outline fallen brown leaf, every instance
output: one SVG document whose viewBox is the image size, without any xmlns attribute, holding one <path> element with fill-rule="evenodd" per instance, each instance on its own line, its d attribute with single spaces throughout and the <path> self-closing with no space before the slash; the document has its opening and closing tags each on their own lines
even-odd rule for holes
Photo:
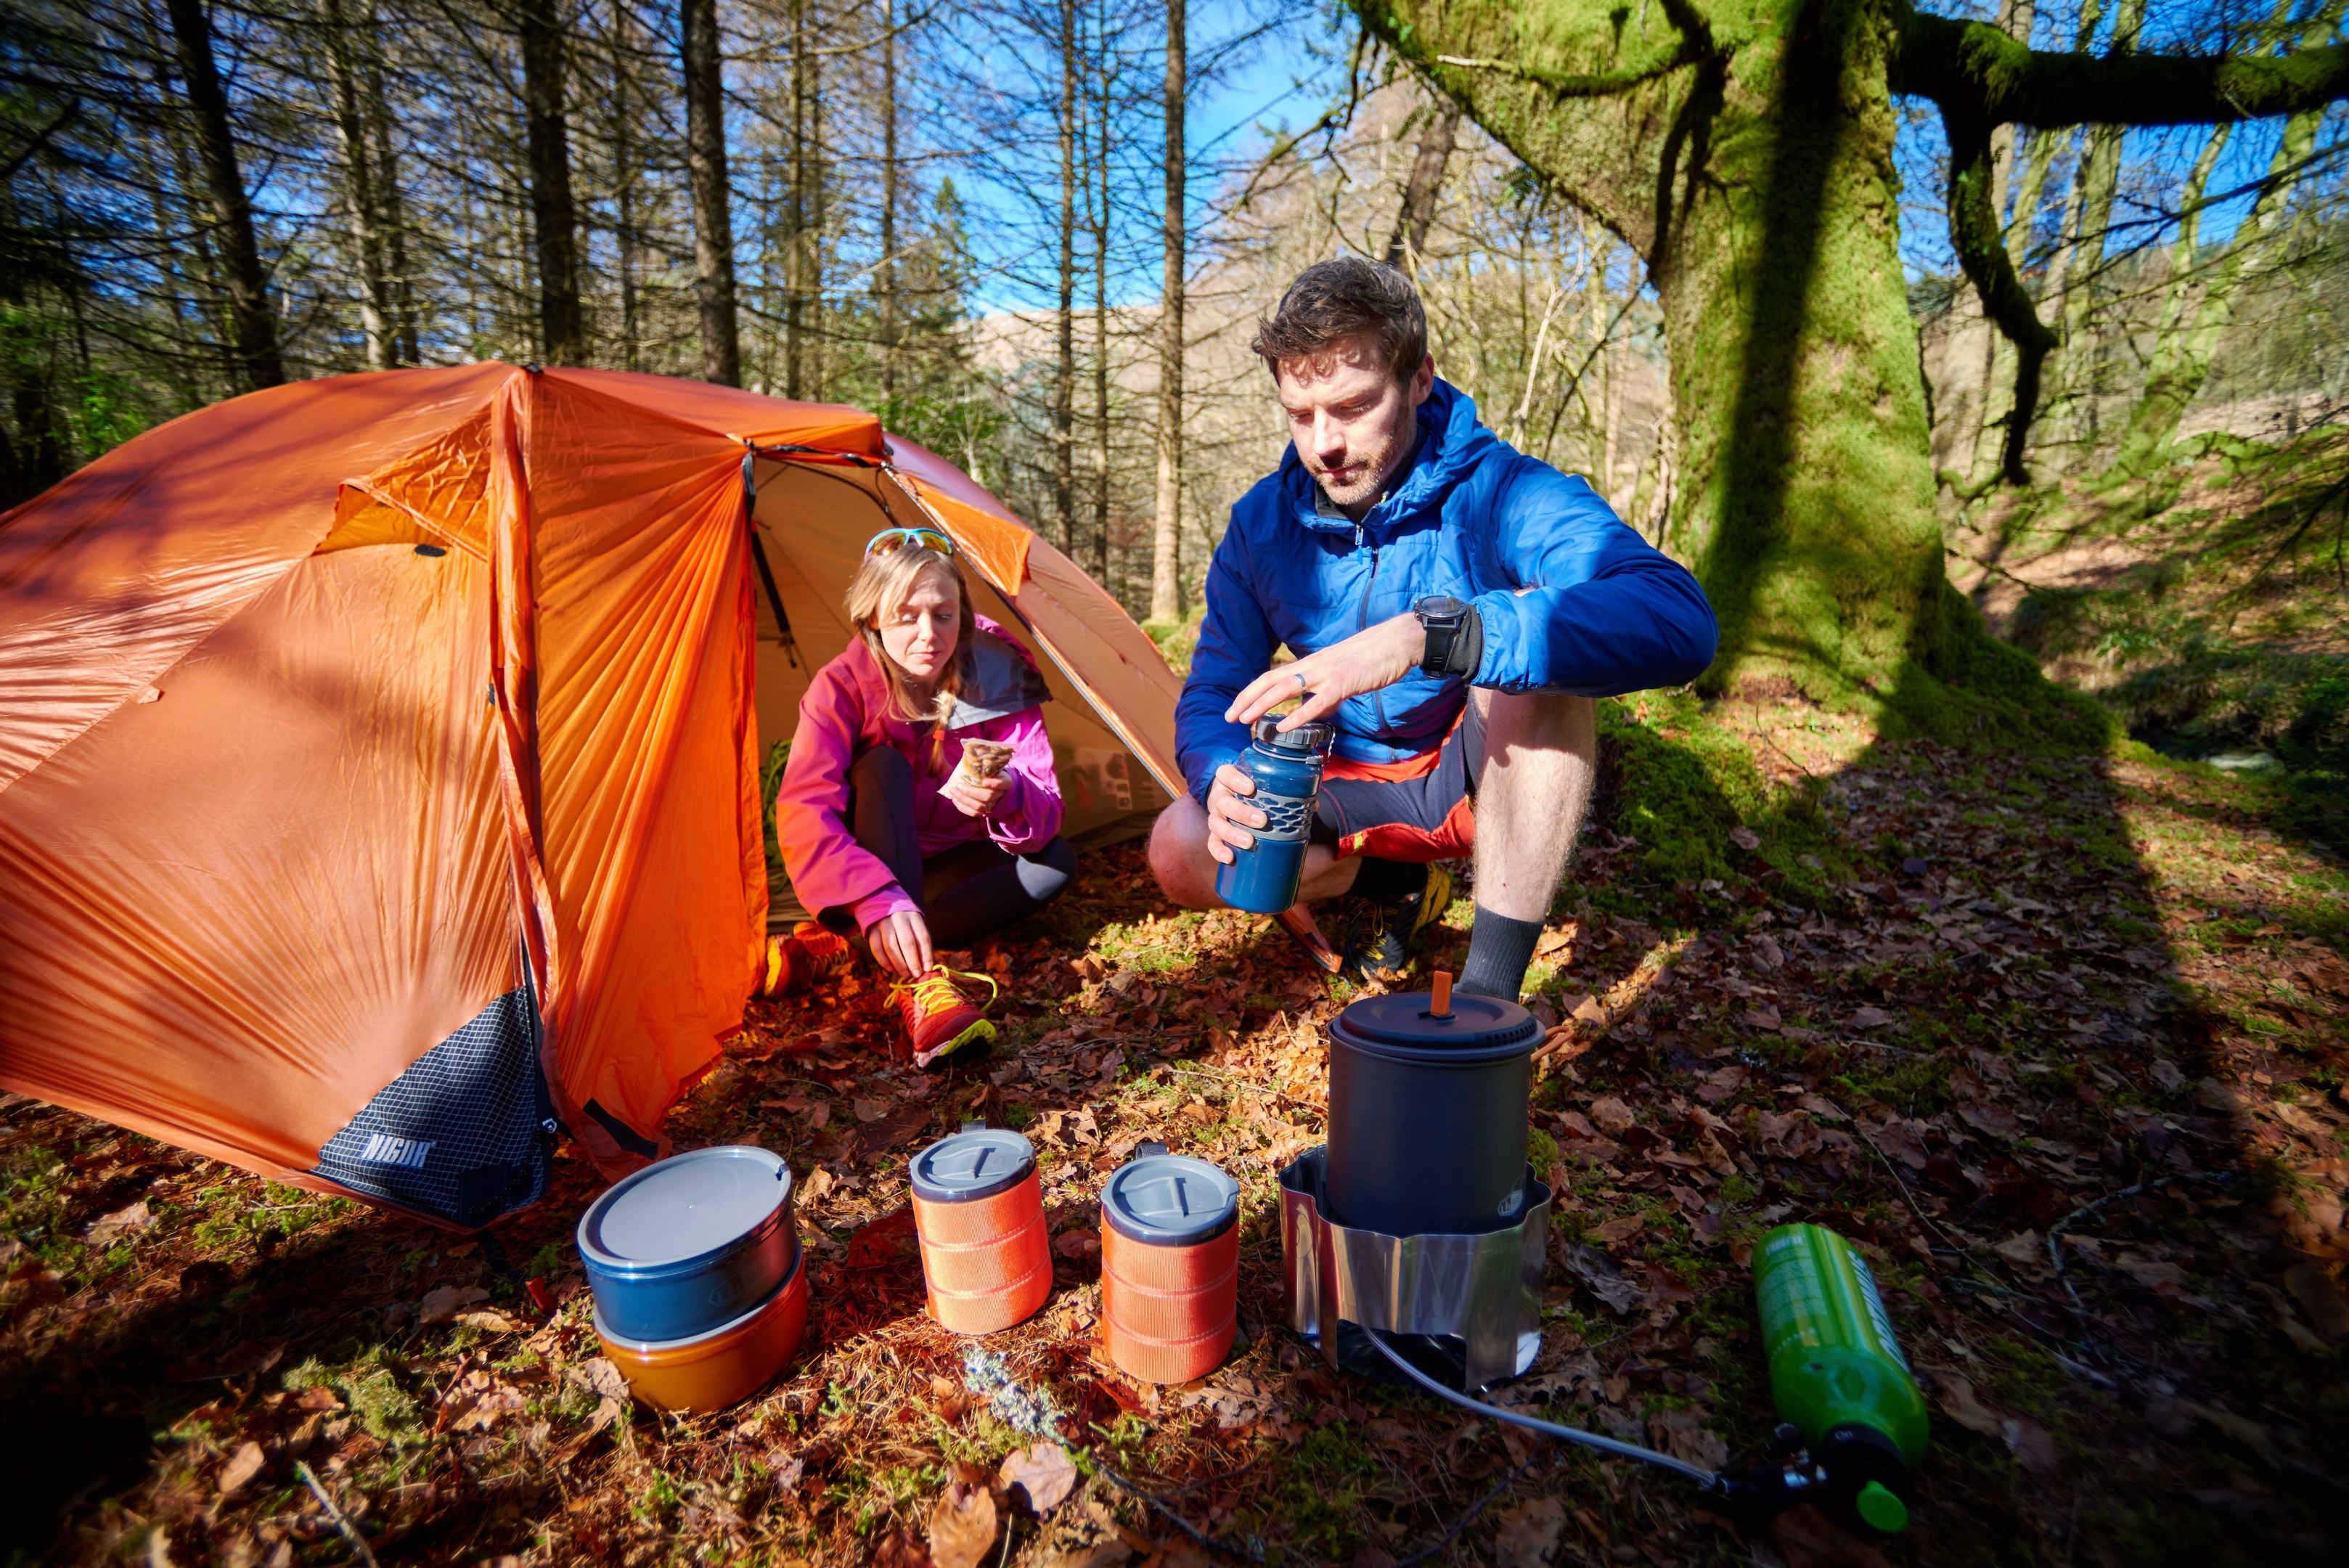
<svg viewBox="0 0 2349 1568">
<path fill-rule="evenodd" d="M 130 1232 L 147 1228 L 153 1223 L 153 1218 L 144 1199 L 102 1216 L 92 1223 L 85 1232 L 85 1239 L 90 1245 L 102 1248 L 109 1247 Z"/>
<path fill-rule="evenodd" d="M 1566 1521 L 1565 1504 L 1556 1499 L 1543 1497 L 1501 1516 L 1493 1549 L 1495 1568 L 1548 1568 L 1559 1561 L 1558 1550 Z"/>
<path fill-rule="evenodd" d="M 565 1376 L 572 1382 L 600 1397 L 626 1402 L 630 1397 L 629 1385 L 616 1365 L 607 1357 L 598 1355 L 572 1365 L 565 1369 Z"/>
<path fill-rule="evenodd" d="M 461 1308 L 488 1300 L 489 1293 L 481 1287 L 442 1286 L 426 1293 L 418 1305 L 418 1323 L 423 1326 L 453 1323 Z"/>
<path fill-rule="evenodd" d="M 2002 1424 L 2002 1436 L 2023 1470 L 2045 1480 L 2062 1472 L 2064 1459 L 2061 1447 L 2044 1427 L 2026 1417 L 2009 1417 Z"/>
<path fill-rule="evenodd" d="M 1933 1374 L 1935 1393 L 1943 1412 L 1966 1429 L 1994 1440 L 2004 1440 L 2003 1418 L 1981 1402 L 1970 1381 L 1964 1377 L 1951 1373 Z"/>
<path fill-rule="evenodd" d="M 257 1442 L 247 1441 L 233 1451 L 222 1466 L 217 1479 L 218 1492 L 224 1499 L 233 1499 L 245 1489 L 258 1476 L 265 1462 L 265 1453 Z"/>
<path fill-rule="evenodd" d="M 1013 1450 L 1003 1461 L 998 1475 L 1006 1490 L 1018 1486 L 1026 1491 L 1030 1510 L 1040 1516 L 1049 1516 L 1071 1493 L 1079 1480 L 1078 1471 L 1064 1449 L 1055 1443 L 1039 1441 L 1028 1447 Z"/>
<path fill-rule="evenodd" d="M 950 1483 L 935 1503 L 928 1520 L 928 1552 L 934 1568 L 977 1568 L 991 1555 L 999 1526 L 993 1497 L 983 1487 L 967 1488 L 958 1480 Z"/>
</svg>

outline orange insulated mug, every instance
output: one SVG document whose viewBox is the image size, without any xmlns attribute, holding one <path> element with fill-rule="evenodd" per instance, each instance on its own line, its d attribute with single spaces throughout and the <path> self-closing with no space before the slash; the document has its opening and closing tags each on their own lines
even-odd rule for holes
<svg viewBox="0 0 2349 1568">
<path fill-rule="evenodd" d="M 924 1149 L 911 1160 L 912 1199 L 931 1315 L 950 1331 L 978 1335 L 1008 1327 L 1035 1314 L 1050 1293 L 1051 1265 L 1033 1147 L 1019 1133 L 971 1124 Z"/>
<path fill-rule="evenodd" d="M 1160 1384 L 1184 1383 L 1203 1376 L 1221 1364 L 1236 1337 L 1238 1185 L 1217 1167 L 1197 1158 L 1168 1154 L 1162 1144 L 1139 1145 L 1135 1158 L 1112 1174 L 1102 1194 L 1102 1279 L 1104 1336 L 1112 1364 L 1136 1378 Z"/>
</svg>

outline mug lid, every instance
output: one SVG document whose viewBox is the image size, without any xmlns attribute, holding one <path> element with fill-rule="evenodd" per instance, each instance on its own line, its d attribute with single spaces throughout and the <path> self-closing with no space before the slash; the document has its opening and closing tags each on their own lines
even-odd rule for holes
<svg viewBox="0 0 2349 1568">
<path fill-rule="evenodd" d="M 1325 722 L 1316 721 L 1299 725 L 1284 732 L 1278 730 L 1282 715 L 1267 715 L 1256 721 L 1251 729 L 1252 739 L 1257 745 L 1271 750 L 1303 754 L 1320 755 L 1327 753 L 1334 738 L 1334 725 Z"/>
<path fill-rule="evenodd" d="M 1019 1133 L 1007 1128 L 990 1128 L 973 1123 L 921 1150 L 911 1161 L 911 1182 L 915 1195 L 928 1202 L 973 1202 L 1003 1191 L 1019 1183 L 1036 1165 L 1033 1146 Z"/>
<path fill-rule="evenodd" d="M 1343 1010 L 1338 1022 L 1354 1037 L 1371 1044 L 1429 1049 L 1479 1050 L 1529 1043 L 1540 1036 L 1539 1023 L 1526 1009 L 1510 1001 L 1453 990 L 1444 1016 L 1433 1013 L 1433 994 L 1426 992 L 1395 993 L 1357 1000 Z"/>
<path fill-rule="evenodd" d="M 625 1179 L 602 1196 L 583 1219 L 578 1238 L 583 1252 L 600 1263 L 626 1267 L 680 1262 L 722 1250 L 757 1229 L 791 1199 L 792 1171 L 781 1157 L 754 1146 L 720 1146 L 677 1153 Z"/>
<path fill-rule="evenodd" d="M 1137 1148 L 1138 1157 L 1112 1174 L 1102 1191 L 1102 1206 L 1105 1221 L 1125 1238 L 1151 1245 L 1184 1245 L 1205 1240 L 1222 1231 L 1237 1211 L 1239 1187 L 1236 1179 L 1206 1160 L 1167 1153 L 1163 1145 L 1145 1144 Z"/>
</svg>

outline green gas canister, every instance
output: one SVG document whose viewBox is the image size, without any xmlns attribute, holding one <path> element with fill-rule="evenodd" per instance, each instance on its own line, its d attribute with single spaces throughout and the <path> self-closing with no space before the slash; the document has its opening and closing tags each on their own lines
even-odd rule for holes
<svg viewBox="0 0 2349 1568">
<path fill-rule="evenodd" d="M 1782 1419 L 1799 1428 L 1811 1457 L 1825 1473 L 1833 1494 L 1849 1500 L 1864 1520 L 1881 1531 L 1899 1531 L 1908 1523 L 1911 1469 L 1927 1449 L 1929 1417 L 1867 1264 L 1838 1234 L 1818 1226 L 1793 1223 L 1770 1231 L 1752 1256 L 1758 1307 L 1775 1403 Z"/>
</svg>

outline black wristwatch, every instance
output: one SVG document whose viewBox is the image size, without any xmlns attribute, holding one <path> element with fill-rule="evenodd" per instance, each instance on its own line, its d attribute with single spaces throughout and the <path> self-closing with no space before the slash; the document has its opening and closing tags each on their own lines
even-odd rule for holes
<svg viewBox="0 0 2349 1568">
<path fill-rule="evenodd" d="M 1467 602 L 1448 596 L 1438 595 L 1421 597 L 1413 607 L 1425 632 L 1425 645 L 1421 669 L 1425 675 L 1441 678 L 1451 672 L 1449 667 L 1456 643 L 1473 608 Z"/>
</svg>

